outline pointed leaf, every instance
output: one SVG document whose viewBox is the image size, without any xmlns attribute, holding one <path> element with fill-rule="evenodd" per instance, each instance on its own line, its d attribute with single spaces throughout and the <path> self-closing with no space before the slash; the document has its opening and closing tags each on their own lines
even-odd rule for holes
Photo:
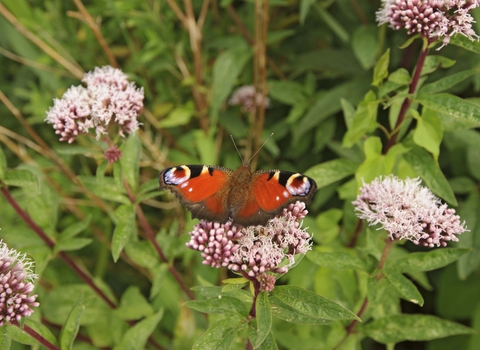
<svg viewBox="0 0 480 350">
<path fill-rule="evenodd" d="M 272 326 L 272 316 L 270 304 L 268 298 L 267 292 L 263 292 L 258 295 L 256 302 L 256 321 L 257 325 L 256 332 L 252 332 L 249 336 L 249 338 L 254 348 L 258 348 L 265 340 L 270 333 Z"/>
<path fill-rule="evenodd" d="M 460 97 L 446 93 L 432 95 L 424 94 L 419 96 L 414 100 L 424 106 L 441 113 L 452 118 L 472 122 L 480 122 L 480 106 Z"/>
<path fill-rule="evenodd" d="M 72 348 L 80 326 L 80 320 L 82 316 L 85 309 L 85 304 L 80 301 L 73 307 L 67 319 L 62 328 L 59 339 L 60 343 L 61 350 L 68 350 L 72 349 Z"/>
<path fill-rule="evenodd" d="M 355 173 L 355 171 L 359 165 L 359 163 L 346 159 L 336 159 L 334 160 L 328 161 L 317 165 L 309 169 L 305 174 L 311 177 L 316 181 L 318 188 L 324 187 L 342 179 Z"/>
<path fill-rule="evenodd" d="M 54 248 L 54 252 L 57 253 L 61 251 L 72 251 L 79 250 L 88 245 L 94 241 L 90 238 L 65 238 L 64 240 L 63 236 L 57 243 Z"/>
<path fill-rule="evenodd" d="M 238 299 L 226 296 L 221 296 L 218 298 L 213 298 L 205 300 L 195 300 L 186 302 L 184 305 L 188 307 L 196 310 L 201 312 L 215 314 L 226 314 L 233 313 L 242 316 L 246 317 L 248 315 L 248 311 L 245 305 Z"/>
<path fill-rule="evenodd" d="M 116 226 L 114 230 L 112 242 L 112 255 L 115 261 L 117 261 L 119 257 L 121 252 L 130 239 L 136 235 L 135 210 L 134 205 L 120 205 L 115 211 L 115 217 L 117 222 Z"/>
<path fill-rule="evenodd" d="M 374 68 L 374 72 L 372 85 L 377 86 L 378 86 L 382 83 L 384 79 L 388 77 L 388 70 L 390 55 L 390 49 L 387 49 L 384 54 L 380 57 L 376 64 Z"/>
<path fill-rule="evenodd" d="M 360 320 L 354 313 L 331 300 L 320 296 L 315 293 L 296 286 L 277 286 L 271 294 L 273 296 L 297 312 L 311 318 L 320 319 L 324 322 L 339 320 L 351 320 L 353 319 Z"/>
<path fill-rule="evenodd" d="M 90 223 L 92 216 L 93 215 L 89 214 L 82 220 L 78 222 L 76 222 L 70 225 L 62 231 L 60 235 L 62 239 L 75 237 L 77 235 L 86 229 Z"/>
<path fill-rule="evenodd" d="M 122 155 L 120 161 L 122 173 L 128 184 L 133 191 L 137 189 L 139 182 L 139 163 L 141 152 L 141 144 L 140 139 L 138 133 L 136 133 L 128 136 L 122 148 Z"/>
<path fill-rule="evenodd" d="M 438 164 L 428 152 L 419 147 L 413 147 L 410 152 L 404 154 L 404 158 L 410 165 L 417 175 L 419 175 L 429 188 L 434 193 L 446 201 L 455 206 L 457 203 L 455 196 L 448 182 Z"/>
<path fill-rule="evenodd" d="M 421 118 L 417 118 L 417 125 L 413 135 L 413 139 L 416 144 L 424 148 L 432 154 L 437 160 L 440 152 L 440 145 L 442 141 L 443 137 L 443 125 L 436 112 L 428 108 L 424 108 Z"/>
<path fill-rule="evenodd" d="M 205 350 L 215 350 L 230 349 L 236 334 L 240 329 L 244 327 L 245 323 L 244 318 L 232 317 L 230 318 L 223 319 L 209 327 L 202 337 L 200 337 L 194 345 L 192 349 Z"/>
<path fill-rule="evenodd" d="M 6 173 L 3 182 L 7 185 L 11 186 L 24 187 L 28 186 L 35 187 L 37 194 L 39 191 L 39 186 L 37 177 L 31 172 L 27 170 L 21 169 L 12 169 Z"/>
<path fill-rule="evenodd" d="M 453 262 L 458 260 L 462 256 L 470 251 L 470 249 L 460 248 L 444 248 L 440 249 L 437 249 L 430 252 L 423 253 L 412 253 L 388 263 L 386 267 L 386 271 L 391 272 L 409 273 L 434 270 L 448 265 Z"/>
<path fill-rule="evenodd" d="M 473 75 L 479 72 L 478 69 L 469 69 L 471 70 L 462 71 L 440 79 L 432 83 L 424 85 L 419 91 L 419 94 L 436 93 L 446 90 L 452 87 Z"/>
<path fill-rule="evenodd" d="M 388 273 L 384 271 L 385 276 L 392 285 L 399 293 L 402 298 L 403 299 L 419 305 L 423 307 L 424 301 L 422 296 L 415 285 L 407 278 L 401 274 L 397 273 Z"/>
<path fill-rule="evenodd" d="M 396 343 L 407 340 L 414 341 L 425 341 L 447 337 L 452 335 L 467 334 L 474 334 L 474 330 L 460 324 L 438 318 L 433 316 L 425 315 L 396 315 L 394 316 L 378 319 L 362 327 L 361 330 L 368 336 L 379 342 L 386 344 L 389 343 Z"/>
<path fill-rule="evenodd" d="M 1 147 L 0 148 L 0 180 L 3 180 L 5 177 L 7 170 L 7 164 L 5 156 Z"/>
<path fill-rule="evenodd" d="M 342 143 L 344 147 L 349 148 L 353 146 L 363 135 L 369 132 L 373 132 L 377 127 L 377 113 L 379 102 L 374 92 L 370 91 L 365 95 L 364 100 L 360 102 L 355 113 L 352 126 L 345 134 Z"/>
<path fill-rule="evenodd" d="M 123 294 L 120 303 L 119 307 L 113 311 L 116 316 L 123 320 L 137 320 L 151 315 L 155 312 L 150 304 L 142 294 L 138 286 L 130 286 Z"/>
</svg>

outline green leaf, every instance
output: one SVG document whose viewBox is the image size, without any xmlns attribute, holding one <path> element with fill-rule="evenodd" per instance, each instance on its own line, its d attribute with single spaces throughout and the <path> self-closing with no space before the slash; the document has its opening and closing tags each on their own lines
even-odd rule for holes
<svg viewBox="0 0 480 350">
<path fill-rule="evenodd" d="M 120 205 L 115 211 L 114 215 L 116 219 L 117 223 L 113 233 L 112 246 L 112 255 L 115 262 L 117 261 L 123 249 L 128 242 L 131 238 L 136 236 L 135 209 L 135 205 Z"/>
<path fill-rule="evenodd" d="M 63 251 L 72 251 L 79 250 L 88 245 L 92 243 L 93 240 L 90 238 L 64 238 L 62 237 L 56 244 L 54 249 L 54 253 L 57 253 Z"/>
<path fill-rule="evenodd" d="M 190 101 L 183 106 L 178 107 L 174 109 L 169 113 L 167 117 L 159 121 L 156 128 L 170 128 L 188 124 L 193 116 L 195 112 L 195 110 L 192 102 Z"/>
<path fill-rule="evenodd" d="M 92 216 L 90 213 L 86 218 L 78 222 L 75 222 L 63 230 L 60 235 L 61 239 L 72 238 L 74 237 L 86 229 L 90 223 Z"/>
<path fill-rule="evenodd" d="M 269 332 L 269 333 L 262 344 L 256 349 L 261 350 L 278 350 L 278 347 L 276 343 L 275 338 L 272 332 Z"/>
<path fill-rule="evenodd" d="M 329 268 L 337 270 L 348 270 L 350 269 L 367 271 L 366 267 L 362 260 L 357 256 L 355 252 L 351 250 L 346 251 L 326 252 L 322 252 L 313 250 L 306 254 L 307 258 L 314 263 L 320 266 Z"/>
<path fill-rule="evenodd" d="M 382 83 L 384 79 L 388 77 L 388 70 L 390 55 L 390 49 L 387 49 L 384 54 L 380 57 L 377 63 L 374 68 L 373 80 L 372 85 L 377 87 Z"/>
<path fill-rule="evenodd" d="M 377 341 L 385 344 L 392 343 L 396 343 L 407 340 L 414 341 L 425 341 L 447 337 L 452 335 L 467 334 L 473 334 L 474 330 L 468 327 L 432 316 L 426 315 L 397 315 L 378 319 L 362 327 L 361 331 L 370 337 Z"/>
<path fill-rule="evenodd" d="M 198 151 L 200 155 L 200 159 L 203 164 L 215 164 L 216 160 L 216 153 L 214 139 L 208 136 L 201 130 L 194 131 L 195 140 L 195 144 Z"/>
<path fill-rule="evenodd" d="M 258 348 L 265 340 L 271 332 L 272 324 L 272 316 L 271 307 L 269 302 L 267 292 L 263 292 L 258 295 L 256 302 L 256 320 L 257 326 L 256 331 L 250 332 L 249 338 L 254 348 Z"/>
<path fill-rule="evenodd" d="M 84 155 L 89 153 L 92 151 L 88 148 L 83 146 L 71 145 L 63 145 L 55 147 L 55 151 L 59 154 L 66 155 Z"/>
<path fill-rule="evenodd" d="M 25 318 L 25 324 L 32 328 L 35 332 L 39 334 L 39 336 L 45 339 L 52 344 L 58 347 L 58 343 L 56 338 L 48 328 L 39 322 L 35 321 L 31 318 Z M 14 327 L 10 327 L 10 331 L 11 339 L 20 343 L 25 344 L 38 346 L 38 342 L 20 328 Z"/>
<path fill-rule="evenodd" d="M 86 176 L 76 176 L 81 181 L 83 185 L 91 191 L 95 193 L 100 198 L 125 204 L 129 204 L 132 202 L 126 197 L 127 196 L 123 193 L 124 189 L 119 189 L 112 178 L 105 178 L 100 182 L 96 177 Z"/>
<path fill-rule="evenodd" d="M 423 306 L 424 302 L 423 298 L 421 294 L 418 290 L 414 283 L 400 273 L 388 273 L 384 270 L 384 274 L 388 280 L 397 291 L 403 299 L 416 304 Z"/>
<path fill-rule="evenodd" d="M 449 116 L 454 119 L 460 119 L 461 121 L 472 122 L 480 122 L 480 106 L 465 99 L 463 99 L 457 96 L 445 93 L 430 95 L 426 94 L 419 95 L 417 99 L 416 97 L 414 101 L 419 103 L 426 107 Z"/>
<path fill-rule="evenodd" d="M 323 93 L 319 94 L 313 105 L 298 123 L 293 130 L 294 138 L 294 144 L 298 143 L 301 137 L 319 124 L 328 117 L 340 111 L 341 110 L 340 99 L 346 97 L 351 103 L 355 103 L 362 98 L 366 91 L 367 87 L 364 81 L 358 80 L 353 81 L 342 84 Z"/>
<path fill-rule="evenodd" d="M 375 136 L 376 137 L 369 137 L 364 143 L 364 151 L 366 158 L 362 164 L 358 168 L 355 174 L 355 179 L 356 177 L 358 188 L 363 184 L 363 182 L 368 183 L 372 181 L 377 177 L 383 175 L 387 175 L 391 173 L 391 162 L 388 162 L 386 158 L 382 153 L 382 144 L 380 138 Z"/>
<path fill-rule="evenodd" d="M 406 69 L 402 68 L 400 68 L 395 71 L 389 75 L 388 80 L 392 82 L 401 86 L 408 85 L 410 82 L 411 78 L 409 73 Z"/>
<path fill-rule="evenodd" d="M 469 69 L 471 70 L 462 71 L 440 79 L 432 83 L 424 85 L 418 92 L 419 95 L 426 94 L 431 94 L 440 92 L 448 89 L 463 81 L 473 75 L 480 71 L 477 69 Z"/>
<path fill-rule="evenodd" d="M 379 101 L 376 97 L 375 92 L 369 91 L 365 96 L 364 100 L 360 102 L 355 113 L 352 126 L 345 134 L 342 142 L 344 147 L 349 148 L 353 146 L 365 133 L 369 132 L 373 132 L 377 127 L 377 113 Z"/>
<path fill-rule="evenodd" d="M 439 67 L 444 68 L 449 68 L 453 66 L 456 62 L 455 60 L 452 60 L 446 57 L 437 55 L 429 55 L 428 57 L 427 55 L 422 71 L 422 76 L 424 76 L 433 72 L 439 68 Z"/>
<path fill-rule="evenodd" d="M 355 173 L 355 171 L 359 164 L 353 161 L 345 159 L 336 159 L 316 165 L 305 172 L 305 175 L 312 177 L 316 181 L 318 188 L 321 188 L 331 184 Z"/>
<path fill-rule="evenodd" d="M 230 318 L 222 319 L 208 328 L 206 332 L 200 337 L 194 345 L 192 349 L 205 350 L 224 350 L 230 349 L 236 334 L 240 329 L 244 327 L 246 323 L 243 318 L 232 317 Z"/>
<path fill-rule="evenodd" d="M 250 48 L 246 45 L 244 46 L 231 48 L 225 51 L 218 56 L 213 67 L 211 112 L 212 116 L 217 115 L 220 108 L 223 103 L 230 94 L 238 76 L 241 72 L 246 63 L 251 56 L 252 52 Z"/>
<path fill-rule="evenodd" d="M 410 152 L 404 154 L 404 158 L 410 165 L 417 175 L 419 175 L 429 188 L 431 191 L 451 204 L 456 206 L 457 202 L 454 194 L 448 182 L 438 164 L 428 152 L 419 147 L 413 147 Z"/>
<path fill-rule="evenodd" d="M 480 211 L 480 194 L 475 189 L 464 203 L 459 214 L 468 224 L 469 231 L 463 233 L 458 244 L 458 248 L 470 248 L 472 251 L 460 258 L 457 265 L 458 277 L 462 280 L 466 280 L 473 272 L 477 270 L 480 263 L 480 221 L 478 215 Z"/>
<path fill-rule="evenodd" d="M 372 25 L 363 25 L 358 27 L 357 28 L 353 35 L 351 43 L 354 54 L 362 65 L 365 70 L 370 69 L 375 63 L 376 57 L 378 50 L 377 27 Z"/>
<path fill-rule="evenodd" d="M 329 299 L 320 296 L 312 292 L 296 286 L 277 286 L 271 294 L 271 296 L 276 298 L 286 305 L 298 314 L 303 315 L 309 318 L 315 319 L 322 323 L 339 320 L 350 320 L 355 319 L 360 321 L 360 319 L 352 312 Z M 276 310 L 273 310 L 275 316 L 279 316 Z"/>
<path fill-rule="evenodd" d="M 3 180 L 5 177 L 7 170 L 7 164 L 5 156 L 1 147 L 0 148 L 0 180 Z"/>
<path fill-rule="evenodd" d="M 424 253 L 412 253 L 393 261 L 388 261 L 386 268 L 387 273 L 388 272 L 412 273 L 416 272 L 429 271 L 441 268 L 450 264 L 458 260 L 462 256 L 470 251 L 470 249 L 460 248 L 443 248 Z"/>
<path fill-rule="evenodd" d="M 12 169 L 5 174 L 3 181 L 7 185 L 11 186 L 24 187 L 35 187 L 36 192 L 39 193 L 39 186 L 37 177 L 31 172 L 27 170 L 21 169 Z"/>
<path fill-rule="evenodd" d="M 68 350 L 72 349 L 72 348 L 80 326 L 80 320 L 82 316 L 85 309 L 85 304 L 81 301 L 75 304 L 62 328 L 59 339 L 60 345 L 61 350 Z"/>
<path fill-rule="evenodd" d="M 454 36 L 450 38 L 449 44 L 455 45 L 463 48 L 475 53 L 480 53 L 480 42 L 477 41 L 479 40 L 473 40 L 473 41 L 463 35 L 454 35 Z"/>
<path fill-rule="evenodd" d="M 123 176 L 126 180 L 131 189 L 135 192 L 138 186 L 139 182 L 139 163 L 141 152 L 141 144 L 140 139 L 138 133 L 128 135 L 128 137 L 122 148 L 122 157 L 120 158 L 120 162 Z"/>
<path fill-rule="evenodd" d="M 300 23 L 303 25 L 305 23 L 305 19 L 311 7 L 317 0 L 301 0 L 300 3 Z"/>
<path fill-rule="evenodd" d="M 226 296 L 222 296 L 218 298 L 213 298 L 205 300 L 199 300 L 187 301 L 184 305 L 195 310 L 206 313 L 211 314 L 229 314 L 233 313 L 237 315 L 245 317 L 248 315 L 248 311 L 245 305 L 238 299 Z"/>
<path fill-rule="evenodd" d="M 116 316 L 123 320 L 137 320 L 151 315 L 155 312 L 152 307 L 142 294 L 138 286 L 130 286 L 123 294 L 120 303 L 119 307 L 113 311 Z"/>
<path fill-rule="evenodd" d="M 336 208 L 332 208 L 322 212 L 321 214 L 317 216 L 315 220 L 318 227 L 319 232 L 323 233 L 320 235 L 314 235 L 313 238 L 315 242 L 321 245 L 325 245 L 330 243 L 334 241 L 338 236 L 340 232 L 340 221 L 343 216 L 343 210 Z"/>
<path fill-rule="evenodd" d="M 418 145 L 424 148 L 428 151 L 434 155 L 435 160 L 437 160 L 440 152 L 440 145 L 442 141 L 443 137 L 443 125 L 436 112 L 428 108 L 424 108 L 422 112 L 421 118 L 417 119 L 417 125 L 414 132 L 413 137 L 414 142 Z"/>
<path fill-rule="evenodd" d="M 159 258 L 155 251 L 153 246 L 151 242 L 146 240 L 138 241 L 129 242 L 125 247 L 125 252 L 129 258 L 133 260 L 137 264 L 143 267 L 148 268 L 152 268 L 158 264 Z"/>
<path fill-rule="evenodd" d="M 139 322 L 125 332 L 119 344 L 113 348 L 115 350 L 130 350 L 143 349 L 149 337 L 153 332 L 162 318 L 164 313 L 164 309 L 160 309 L 156 314 L 150 316 Z"/>
<path fill-rule="evenodd" d="M 292 81 L 270 81 L 268 83 L 269 89 L 268 93 L 271 98 L 285 104 L 289 105 L 293 105 L 302 104 L 306 102 L 306 98 L 303 90 L 303 86 L 296 82 Z"/>
</svg>

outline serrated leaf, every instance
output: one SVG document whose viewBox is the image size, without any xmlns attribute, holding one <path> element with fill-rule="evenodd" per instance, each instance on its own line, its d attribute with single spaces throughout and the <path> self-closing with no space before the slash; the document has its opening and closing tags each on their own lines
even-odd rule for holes
<svg viewBox="0 0 480 350">
<path fill-rule="evenodd" d="M 120 159 L 120 163 L 122 171 L 122 175 L 126 180 L 131 189 L 135 192 L 138 186 L 139 180 L 139 163 L 141 152 L 141 144 L 140 139 L 138 133 L 133 133 L 135 134 L 130 134 L 124 143 L 122 149 L 122 155 Z"/>
<path fill-rule="evenodd" d="M 457 205 L 457 201 L 451 187 L 440 168 L 438 164 L 429 153 L 420 147 L 416 146 L 411 149 L 410 152 L 404 154 L 403 157 L 409 164 L 416 174 L 420 176 L 432 192 L 442 198 L 449 203 L 455 206 Z"/>
<path fill-rule="evenodd" d="M 3 180 L 5 177 L 7 170 L 7 164 L 5 156 L 1 147 L 0 148 L 0 180 Z"/>
<path fill-rule="evenodd" d="M 410 74 L 407 70 L 403 68 L 400 68 L 395 71 L 389 75 L 388 80 L 392 82 L 401 86 L 410 84 L 410 78 L 411 80 Z"/>
<path fill-rule="evenodd" d="M 390 272 L 411 273 L 416 272 L 429 271 L 444 267 L 459 259 L 462 256 L 470 251 L 470 249 L 460 248 L 443 248 L 424 253 L 412 253 L 393 261 L 387 263 L 386 271 Z"/>
<path fill-rule="evenodd" d="M 27 170 L 21 169 L 13 169 L 5 173 L 3 181 L 6 185 L 12 186 L 23 187 L 31 186 L 36 188 L 36 192 L 39 193 L 39 186 L 37 177 L 31 172 Z"/>
<path fill-rule="evenodd" d="M 397 315 L 378 319 L 362 327 L 361 331 L 370 337 L 377 341 L 385 344 L 392 343 L 396 343 L 407 340 L 414 341 L 426 341 L 445 337 L 453 335 L 466 334 L 472 334 L 476 331 L 468 327 L 450 321 L 427 315 Z"/>
<path fill-rule="evenodd" d="M 72 251 L 79 250 L 88 245 L 94 241 L 90 238 L 65 238 L 64 240 L 63 236 L 56 244 L 54 250 L 55 254 L 56 253 L 63 251 Z"/>
<path fill-rule="evenodd" d="M 256 349 L 261 350 L 278 350 L 278 347 L 276 343 L 275 338 L 272 332 L 269 332 L 269 333 L 262 344 Z"/>
<path fill-rule="evenodd" d="M 421 294 L 418 290 L 414 283 L 400 273 L 388 273 L 384 270 L 384 274 L 393 287 L 394 287 L 403 299 L 419 305 L 423 306 L 424 302 L 423 298 Z"/>
<path fill-rule="evenodd" d="M 61 239 L 71 238 L 74 237 L 83 231 L 87 228 L 91 220 L 92 216 L 93 215 L 89 214 L 82 220 L 78 222 L 76 222 L 70 225 L 62 231 L 60 235 Z"/>
<path fill-rule="evenodd" d="M 366 271 L 366 267 L 362 260 L 353 252 L 345 252 L 341 251 L 333 252 L 321 252 L 313 250 L 314 251 L 309 251 L 306 255 L 307 258 L 314 263 L 320 266 L 329 268 L 337 270 L 347 270 L 351 269 L 356 270 L 362 270 Z"/>
<path fill-rule="evenodd" d="M 312 177 L 316 182 L 319 189 L 342 179 L 355 173 L 355 171 L 359 165 L 359 163 L 346 159 L 337 159 L 329 161 L 317 165 L 309 169 L 305 173 L 306 175 Z"/>
<path fill-rule="evenodd" d="M 63 350 L 71 350 L 80 326 L 80 320 L 82 316 L 85 309 L 83 302 L 79 302 L 75 304 L 62 328 L 59 339 L 60 343 L 60 348 Z"/>
<path fill-rule="evenodd" d="M 237 317 L 232 317 L 221 320 L 209 327 L 205 333 L 200 337 L 194 345 L 192 349 L 205 350 L 215 350 L 230 349 L 236 334 L 239 330 L 245 326 L 244 320 Z"/>
<path fill-rule="evenodd" d="M 435 82 L 424 85 L 419 91 L 418 94 L 428 94 L 437 93 L 448 89 L 463 81 L 473 75 L 480 72 L 478 69 L 471 69 L 465 71 L 459 72 L 443 78 L 439 79 Z"/>
<path fill-rule="evenodd" d="M 209 314 L 229 314 L 233 313 L 245 317 L 248 315 L 248 311 L 245 305 L 238 299 L 227 296 L 220 295 L 218 298 L 213 298 L 205 300 L 199 300 L 187 301 L 184 305 L 195 310 Z"/>
<path fill-rule="evenodd" d="M 265 340 L 270 333 L 272 326 L 272 316 L 270 304 L 268 298 L 267 292 L 262 292 L 257 296 L 256 305 L 256 321 L 257 325 L 256 332 L 252 332 L 249 334 L 249 338 L 254 348 L 258 348 Z"/>
<path fill-rule="evenodd" d="M 463 48 L 475 53 L 480 53 L 480 42 L 477 41 L 479 40 L 471 40 L 467 37 L 463 35 L 454 35 L 454 36 L 450 38 L 449 44 L 455 45 Z"/>
<path fill-rule="evenodd" d="M 413 139 L 416 144 L 424 148 L 428 151 L 433 154 L 437 161 L 440 151 L 440 145 L 442 141 L 443 137 L 443 125 L 438 116 L 436 112 L 428 108 L 424 108 L 421 118 L 417 119 L 417 124 L 413 135 Z"/>
<path fill-rule="evenodd" d="M 377 86 L 378 86 L 382 83 L 384 79 L 388 77 L 388 70 L 390 55 L 390 49 L 387 49 L 383 55 L 378 59 L 377 63 L 374 68 L 374 71 L 372 85 Z"/>
<path fill-rule="evenodd" d="M 429 74 L 437 70 L 439 67 L 444 68 L 449 68 L 453 66 L 456 62 L 456 61 L 443 56 L 437 55 L 430 55 L 426 57 L 424 65 L 422 69 L 422 76 L 424 76 Z"/>
<path fill-rule="evenodd" d="M 130 350 L 143 349 L 149 337 L 153 332 L 162 318 L 164 313 L 164 309 L 160 309 L 156 314 L 150 316 L 139 322 L 125 332 L 119 344 L 113 348 L 115 350 Z"/>
<path fill-rule="evenodd" d="M 460 97 L 446 93 L 444 93 L 431 95 L 427 94 L 420 95 L 414 100 L 424 106 L 441 113 L 445 116 L 449 116 L 451 118 L 469 122 L 480 122 L 480 106 Z"/>
<path fill-rule="evenodd" d="M 112 244 L 112 255 L 115 262 L 117 261 L 119 257 L 121 252 L 127 243 L 131 238 L 136 236 L 135 209 L 134 205 L 120 205 L 115 211 L 114 215 L 116 219 L 117 223 L 113 233 Z"/>
<path fill-rule="evenodd" d="M 331 300 L 320 296 L 315 293 L 296 286 L 277 286 L 271 294 L 273 296 L 297 312 L 308 317 L 321 320 L 324 322 L 339 320 L 351 320 L 353 319 L 360 320 L 354 313 Z"/>
</svg>

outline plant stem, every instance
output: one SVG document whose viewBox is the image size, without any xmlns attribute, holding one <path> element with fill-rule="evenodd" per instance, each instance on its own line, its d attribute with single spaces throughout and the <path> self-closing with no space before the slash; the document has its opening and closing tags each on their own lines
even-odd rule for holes
<svg viewBox="0 0 480 350">
<path fill-rule="evenodd" d="M 405 98 L 402 104 L 394 129 L 395 130 L 384 149 L 383 153 L 386 154 L 390 148 L 396 144 L 397 142 L 398 135 L 400 131 L 400 127 L 404 121 L 408 111 L 412 103 L 412 97 L 416 91 L 423 67 L 427 56 L 429 51 L 428 45 L 430 41 L 426 46 L 420 53 L 415 70 L 412 80 L 409 87 L 408 94 L 409 96 Z"/>
<path fill-rule="evenodd" d="M 169 262 L 166 256 L 156 240 L 155 235 L 150 225 L 147 220 L 145 215 L 140 205 L 141 204 L 135 204 L 136 200 L 135 196 L 125 179 L 124 179 L 123 183 L 127 192 L 127 194 L 132 204 L 136 205 L 136 213 L 142 227 L 148 239 L 153 245 L 163 263 L 167 263 L 169 271 L 175 279 L 181 288 L 185 293 L 191 300 L 195 300 L 195 295 L 191 291 L 186 285 L 178 272 Z"/>
<path fill-rule="evenodd" d="M 38 342 L 43 346 L 50 350 L 60 350 L 60 348 L 51 343 L 33 329 L 30 327 L 25 323 L 22 328 L 18 322 L 16 321 L 11 321 L 11 323 L 17 327 L 22 330 Z"/>
<path fill-rule="evenodd" d="M 8 202 L 17 213 L 25 222 L 46 244 L 49 248 L 54 249 L 55 243 L 33 220 L 20 206 L 10 193 L 7 187 L 0 181 L 0 191 Z M 110 307 L 114 308 L 116 307 L 115 303 L 111 301 L 103 291 L 97 287 L 91 278 L 64 252 L 59 252 L 58 255 L 75 273 L 99 295 Z"/>
</svg>

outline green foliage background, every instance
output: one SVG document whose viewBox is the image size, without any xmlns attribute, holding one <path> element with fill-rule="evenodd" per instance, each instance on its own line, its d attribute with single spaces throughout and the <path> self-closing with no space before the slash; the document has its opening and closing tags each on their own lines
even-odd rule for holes
<svg viewBox="0 0 480 350">
<path fill-rule="evenodd" d="M 200 300 L 215 295 L 229 273 L 202 265 L 200 254 L 184 247 L 194 222 L 170 195 L 156 190 L 158 170 L 177 164 L 209 164 L 237 168 L 241 162 L 228 136 L 233 135 L 244 154 L 251 155 L 259 141 L 275 133 L 254 161 L 260 169 L 281 169 L 305 173 L 317 181 L 319 188 L 304 224 L 314 236 L 313 252 L 277 283 L 306 288 L 357 313 L 367 292 L 371 293 L 370 281 L 386 237 L 384 232 L 364 227 L 355 249 L 347 248 L 357 224 L 351 203 L 363 178 L 367 182 L 380 175 L 420 176 L 434 193 L 455 208 L 469 228 L 452 247 L 469 248 L 450 261 L 430 269 L 421 263 L 416 271 L 399 271 L 406 274 L 424 301 L 423 306 L 401 300 L 398 291 L 383 279 L 383 299 L 373 302 L 361 328 L 341 348 L 382 349 L 381 343 L 399 343 L 394 349 L 480 349 L 480 336 L 430 318 L 391 320 L 393 328 L 379 322 L 386 317 L 407 314 L 433 315 L 480 330 L 480 241 L 478 231 L 480 163 L 480 106 L 479 43 L 458 36 L 439 52 L 431 48 L 420 79 L 421 91 L 416 95 L 394 152 L 381 154 L 387 140 L 385 133 L 392 131 L 422 46 L 420 38 L 401 48 L 408 38 L 405 31 L 376 26 L 375 17 L 380 1 L 270 0 L 265 81 L 271 105 L 265 112 L 264 124 L 225 102 L 237 86 L 253 84 L 256 73 L 255 52 L 244 33 L 255 39 L 255 1 L 213 1 L 202 11 L 203 1 L 192 1 L 195 18 L 205 14 L 203 28 L 187 29 L 172 4 L 186 15 L 188 1 L 84 1 L 87 10 L 98 27 L 120 68 L 146 92 L 141 132 L 120 141 L 124 156 L 119 164 L 106 164 L 101 143 L 80 137 L 71 145 L 59 142 L 51 126 L 44 123 L 45 113 L 70 85 L 79 85 L 82 73 L 112 63 L 74 1 L 1 0 L 0 23 L 0 144 L 7 165 L 1 179 L 36 223 L 57 243 L 50 250 L 0 196 L 0 236 L 8 245 L 31 255 L 37 261 L 39 308 L 30 319 L 46 337 L 56 337 L 62 348 L 86 349 L 103 347 L 119 349 L 142 348 L 150 334 L 162 348 L 189 349 L 213 323 L 238 323 L 237 315 L 212 314 L 208 318 L 183 304 L 189 299 L 169 273 L 168 266 L 174 267 Z M 290 323 L 274 317 L 272 333 L 279 349 L 332 349 L 342 338 L 348 321 L 337 321 L 327 325 Z M 113 311 L 57 257 L 63 251 L 94 277 L 96 285 L 120 306 Z M 136 206 L 141 206 L 169 263 L 161 261 L 135 215 Z M 392 247 L 390 261 L 428 250 L 406 243 Z M 15 350 L 37 343 L 14 327 L 7 328 Z M 76 177 L 76 183 L 58 168 L 57 158 L 61 158 Z M 20 113 L 45 143 L 33 138 L 16 114 Z M 135 194 L 135 204 L 131 202 L 121 179 L 125 178 Z M 245 348 L 244 339 L 232 336 L 232 348 Z M 192 49 L 194 33 L 201 44 L 198 57 Z M 343 253 L 361 259 L 351 262 Z M 81 336 L 72 343 L 78 326 Z M 262 347 L 276 348 L 266 340 Z M 407 326 L 409 334 L 399 332 Z M 480 19 L 478 8 L 473 15 Z"/>
</svg>

